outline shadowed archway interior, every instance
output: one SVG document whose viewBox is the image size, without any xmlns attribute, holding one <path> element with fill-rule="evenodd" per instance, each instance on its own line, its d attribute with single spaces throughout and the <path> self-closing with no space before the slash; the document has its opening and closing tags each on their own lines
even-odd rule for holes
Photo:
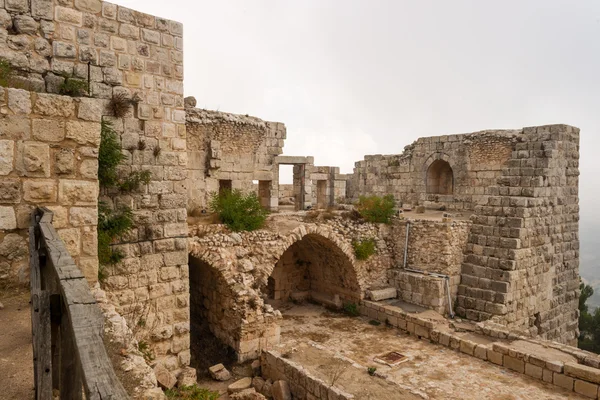
<svg viewBox="0 0 600 400">
<path fill-rule="evenodd" d="M 454 180 L 453 171 L 449 163 L 443 160 L 435 160 L 429 167 L 427 171 L 426 181 L 427 193 L 430 194 L 436 194 L 449 195 L 453 194 L 454 188 Z"/>
<path fill-rule="evenodd" d="M 319 235 L 309 234 L 293 244 L 285 251 L 277 262 L 268 282 L 267 293 L 270 300 L 281 301 L 311 299 L 327 305 L 341 306 L 343 302 L 355 302 L 360 299 L 361 289 L 352 262 L 346 254 L 332 241 Z"/>
</svg>

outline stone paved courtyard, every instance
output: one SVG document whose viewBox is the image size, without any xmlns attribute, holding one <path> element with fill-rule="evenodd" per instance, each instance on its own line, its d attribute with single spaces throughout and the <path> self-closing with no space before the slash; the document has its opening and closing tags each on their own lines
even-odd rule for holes
<svg viewBox="0 0 600 400">
<path fill-rule="evenodd" d="M 355 362 L 355 366 L 351 366 L 336 380 L 336 385 L 363 400 L 390 398 L 377 393 L 378 388 L 369 389 L 356 385 L 356 368 L 362 369 L 367 377 L 366 367 L 373 366 L 377 368 L 377 373 L 400 385 L 398 393 L 408 389 L 419 398 L 438 399 L 543 400 L 566 399 L 585 399 L 583 397 L 494 365 L 405 334 L 384 325 L 372 326 L 367 318 L 360 317 L 352 318 L 329 312 L 318 306 L 310 305 L 290 306 L 280 308 L 284 315 L 282 326 L 281 345 L 276 349 L 293 361 L 299 363 L 313 374 L 326 381 L 332 377 L 339 362 L 335 357 L 340 355 Z M 408 360 L 393 368 L 374 362 L 374 357 L 388 351 L 398 351 L 407 356 Z M 388 390 L 390 385 L 383 385 L 384 377 L 377 385 Z M 410 396 L 396 398 L 414 398 Z"/>
</svg>

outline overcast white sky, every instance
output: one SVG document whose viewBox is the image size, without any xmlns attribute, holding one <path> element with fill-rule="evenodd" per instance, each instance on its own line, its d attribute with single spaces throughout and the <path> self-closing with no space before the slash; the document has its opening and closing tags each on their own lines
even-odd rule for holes
<svg viewBox="0 0 600 400">
<path fill-rule="evenodd" d="M 600 0 L 467 1 L 339 0 L 213 0 L 209 1 L 157 0 L 116 0 L 119 4 L 184 23 L 185 93 L 197 97 L 198 107 L 249 115 L 286 123 L 288 135 L 284 151 L 288 155 L 314 155 L 318 165 L 336 165 L 351 173 L 355 161 L 367 154 L 396 154 L 418 137 L 467 132 L 496 128 L 509 128 L 556 123 L 567 123 L 581 128 L 581 168 L 580 193 L 582 209 L 582 227 L 600 224 L 600 207 L 596 207 L 596 198 L 600 193 L 599 176 L 600 118 Z"/>
</svg>

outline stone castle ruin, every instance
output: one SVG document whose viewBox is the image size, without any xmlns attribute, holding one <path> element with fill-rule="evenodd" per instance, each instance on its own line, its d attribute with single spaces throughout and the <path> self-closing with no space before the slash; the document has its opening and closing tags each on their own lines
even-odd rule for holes
<svg viewBox="0 0 600 400">
<path fill-rule="evenodd" d="M 0 57 L 14 67 L 18 84 L 0 89 L 0 279 L 3 284 L 28 281 L 27 232 L 31 210 L 44 205 L 54 212 L 54 226 L 92 287 L 98 284 L 97 224 L 99 200 L 114 208 L 124 204 L 132 209 L 136 227 L 114 246 L 125 256 L 117 265 L 105 267 L 103 286 L 109 301 L 125 316 L 140 306 L 148 308 L 146 337 L 159 363 L 175 375 L 203 356 L 193 344 L 207 333 L 232 350 L 240 361 L 262 357 L 266 369 L 281 338 L 282 306 L 288 303 L 309 301 L 334 308 L 356 303 L 360 313 L 432 341 L 525 374 L 526 363 L 540 369 L 539 379 L 581 392 L 579 382 L 597 387 L 600 382 L 542 360 L 537 365 L 528 359 L 536 354 L 512 353 L 502 343 L 486 346 L 457 338 L 449 330 L 456 314 L 483 336 L 503 340 L 522 338 L 550 346 L 576 358 L 576 363 L 599 375 L 599 358 L 568 346 L 576 346 L 578 334 L 579 263 L 578 202 L 579 129 L 564 124 L 420 138 L 396 155 L 371 155 L 356 163 L 352 174 L 341 174 L 338 167 L 315 165 L 314 157 L 282 155 L 287 131 L 284 123 L 196 108 L 195 99 L 183 97 L 183 25 L 97 0 L 6 0 L 0 3 Z M 264 229 L 252 232 L 230 233 L 223 225 L 204 222 L 211 194 L 233 189 L 256 192 L 262 205 L 272 212 Z M 150 183 L 130 193 L 99 190 L 98 159 L 101 121 L 110 121 L 118 134 L 126 159 L 120 172 L 150 170 Z M 389 224 L 366 223 L 342 216 L 360 196 L 394 196 L 399 215 Z M 75 98 L 60 93 L 64 81 L 77 78 L 85 81 L 90 93 Z M 352 241 L 373 238 L 377 252 L 366 260 L 356 259 Z M 116 117 L 109 104 L 118 93 L 133 101 L 125 116 Z M 279 184 L 279 165 L 293 165 L 293 185 Z M 402 309 L 399 303 L 440 317 L 433 321 Z M 332 213 L 329 218 L 308 218 L 308 209 Z"/>
</svg>

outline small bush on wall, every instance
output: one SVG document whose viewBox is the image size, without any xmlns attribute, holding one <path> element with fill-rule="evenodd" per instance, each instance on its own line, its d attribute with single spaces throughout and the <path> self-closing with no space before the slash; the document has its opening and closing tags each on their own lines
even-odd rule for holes
<svg viewBox="0 0 600 400">
<path fill-rule="evenodd" d="M 65 95 L 73 97 L 84 97 L 87 93 L 87 83 L 84 81 L 76 79 L 69 77 L 67 77 L 60 87 L 58 92 L 62 95 Z"/>
<path fill-rule="evenodd" d="M 220 221 L 226 225 L 233 231 L 251 231 L 259 229 L 264 225 L 268 212 L 261 206 L 260 201 L 255 193 L 251 193 L 245 194 L 239 190 L 227 191 L 221 194 L 213 193 L 210 203 L 210 210 L 218 214 Z"/>
<path fill-rule="evenodd" d="M 152 174 L 147 170 L 135 171 L 126 176 L 119 176 L 118 167 L 123 161 L 124 157 L 119 139 L 112 125 L 107 121 L 101 121 L 101 138 L 98 161 L 98 176 L 100 187 L 104 189 L 117 189 L 121 192 L 127 192 L 136 190 L 143 184 L 149 183 Z M 97 231 L 98 237 L 98 251 L 99 265 L 98 278 L 101 282 L 107 278 L 104 266 L 113 265 L 122 260 L 123 254 L 113 249 L 112 244 L 130 231 L 134 223 L 133 214 L 130 208 L 123 206 L 113 209 L 103 202 L 99 202 Z"/>
<path fill-rule="evenodd" d="M 374 223 L 389 223 L 391 218 L 395 213 L 395 201 L 393 195 L 388 195 L 381 197 L 373 195 L 374 196 L 361 196 L 356 207 L 358 211 L 366 221 Z"/>
<path fill-rule="evenodd" d="M 371 238 L 370 239 L 366 239 L 358 241 L 352 241 L 352 247 L 353 245 L 355 255 L 358 260 L 365 260 L 375 253 L 376 249 L 375 240 Z"/>
</svg>

